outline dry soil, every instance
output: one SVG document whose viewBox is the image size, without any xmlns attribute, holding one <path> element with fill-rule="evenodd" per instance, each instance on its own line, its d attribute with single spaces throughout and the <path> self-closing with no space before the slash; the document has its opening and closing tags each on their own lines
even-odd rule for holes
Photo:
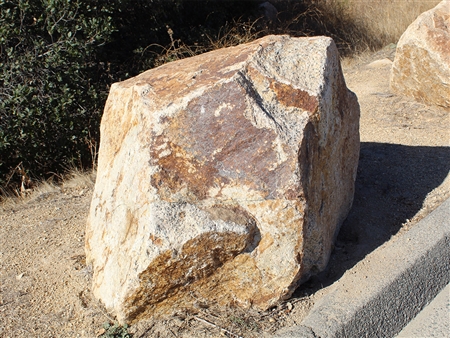
<svg viewBox="0 0 450 338">
<path fill-rule="evenodd" d="M 356 185 L 354 205 L 341 230 L 327 270 L 301 286 L 291 299 L 264 313 L 217 307 L 201 302 L 195 311 L 178 311 L 172 317 L 161 320 L 149 320 L 128 328 L 134 337 L 259 337 L 264 333 L 270 333 L 284 326 L 300 323 L 315 301 L 327 293 L 328 287 L 367 255 L 394 236 L 399 236 L 450 196 L 450 109 L 431 107 L 391 93 L 389 89 L 389 59 L 393 60 L 395 50 L 389 46 L 383 50 L 355 59 L 343 60 L 343 67 L 348 87 L 358 95 L 361 108 L 361 153 Z M 0 337 L 95 337 L 101 335 L 103 324 L 114 320 L 94 298 L 91 292 L 91 269 L 85 265 L 84 246 L 84 230 L 93 187 L 92 175 L 78 176 L 60 186 L 42 186 L 25 199 L 9 199 L 0 206 Z"/>
</svg>

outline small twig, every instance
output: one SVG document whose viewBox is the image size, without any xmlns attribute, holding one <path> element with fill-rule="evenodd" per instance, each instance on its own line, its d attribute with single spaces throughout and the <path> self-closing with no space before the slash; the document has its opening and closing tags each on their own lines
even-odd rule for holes
<svg viewBox="0 0 450 338">
<path fill-rule="evenodd" d="M 96 306 L 97 310 L 99 310 L 104 317 L 108 319 L 111 323 L 114 323 L 115 322 L 113 318 L 112 318 L 106 313 L 98 306 L 95 304 L 93 304 L 95 308 Z"/>
<path fill-rule="evenodd" d="M 194 318 L 203 323 L 217 328 L 222 331 L 234 337 L 240 338 L 244 338 L 243 337 L 236 334 L 215 324 L 211 322 L 196 316 L 193 316 Z"/>
<path fill-rule="evenodd" d="M 216 314 L 210 313 L 212 312 L 208 310 L 208 312 L 202 309 L 200 310 L 204 315 L 209 316 L 210 316 L 216 319 L 220 319 L 219 316 L 215 315 Z"/>
<path fill-rule="evenodd" d="M 6 185 L 5 183 L 5 187 L 7 186 L 12 178 L 16 172 L 16 170 L 20 170 L 20 165 L 21 167 L 22 163 L 21 161 L 13 170 L 12 173 L 7 180 Z"/>
<path fill-rule="evenodd" d="M 168 329 L 175 338 L 177 338 L 178 337 L 169 327 Z"/>
</svg>

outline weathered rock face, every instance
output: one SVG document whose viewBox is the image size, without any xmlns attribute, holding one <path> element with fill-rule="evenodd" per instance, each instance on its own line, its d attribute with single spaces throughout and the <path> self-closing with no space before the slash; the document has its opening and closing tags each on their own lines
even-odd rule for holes
<svg viewBox="0 0 450 338">
<path fill-rule="evenodd" d="M 337 49 L 330 38 L 290 38 L 286 36 L 269 36 L 254 42 L 167 64 L 112 86 L 103 116 L 97 178 L 86 233 L 86 259 L 94 265 L 93 292 L 108 308 L 116 313 L 119 320 L 132 322 L 141 318 L 164 313 L 178 307 L 188 306 L 198 299 L 213 302 L 265 309 L 291 294 L 300 281 L 326 266 L 336 233 L 351 207 L 359 152 L 359 108 L 355 94 L 347 90 L 340 67 Z"/>
<path fill-rule="evenodd" d="M 402 95 L 413 97 L 417 100 L 430 104 L 450 107 L 450 0 L 444 0 L 433 9 L 423 13 L 409 26 L 400 39 L 398 43 L 390 81 L 391 90 Z"/>
</svg>

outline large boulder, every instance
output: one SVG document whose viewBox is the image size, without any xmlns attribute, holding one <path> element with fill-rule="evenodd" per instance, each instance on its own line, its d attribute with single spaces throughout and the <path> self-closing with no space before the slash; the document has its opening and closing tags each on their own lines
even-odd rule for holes
<svg viewBox="0 0 450 338">
<path fill-rule="evenodd" d="M 413 97 L 417 100 L 429 104 L 450 107 L 450 0 L 444 0 L 434 8 L 421 14 L 407 29 L 398 42 L 395 58 L 391 73 L 390 85 L 392 91 L 402 95 Z"/>
<path fill-rule="evenodd" d="M 359 107 L 356 96 L 346 88 L 335 43 L 328 37 L 292 38 L 287 36 L 268 36 L 251 43 L 215 51 L 162 66 L 111 87 L 101 125 L 101 139 L 96 183 L 86 232 L 87 261 L 93 264 L 93 293 L 122 321 L 133 322 L 141 318 L 165 313 L 175 308 L 191 306 L 195 300 L 265 309 L 290 296 L 299 283 L 326 266 L 337 233 L 352 204 L 359 151 Z"/>
</svg>

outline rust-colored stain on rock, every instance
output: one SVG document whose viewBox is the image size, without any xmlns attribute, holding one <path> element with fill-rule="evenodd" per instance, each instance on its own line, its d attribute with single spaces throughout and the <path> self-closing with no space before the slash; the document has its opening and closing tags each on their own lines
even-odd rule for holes
<svg viewBox="0 0 450 338">
<path fill-rule="evenodd" d="M 434 48 L 449 62 L 450 58 L 450 14 L 443 11 L 436 11 L 432 18 L 433 23 L 433 27 L 427 30 L 427 35 L 430 42 L 432 42 Z M 450 12 L 450 10 L 447 11 Z"/>
<path fill-rule="evenodd" d="M 311 95 L 307 92 L 303 90 L 293 88 L 287 84 L 271 81 L 270 87 L 276 94 L 279 101 L 284 105 L 288 107 L 296 107 L 301 108 L 313 114 L 317 112 L 318 106 L 318 101 L 316 96 Z"/>
<path fill-rule="evenodd" d="M 234 82 L 230 82 L 219 86 L 189 104 L 184 112 L 180 113 L 176 118 L 168 121 L 167 132 L 157 137 L 154 145 L 150 151 L 153 159 L 160 169 L 152 178 L 152 185 L 157 188 L 168 202 L 173 200 L 170 195 L 180 191 L 184 187 L 195 195 L 196 199 L 201 200 L 207 198 L 209 189 L 216 186 L 222 186 L 231 182 L 250 185 L 256 190 L 264 191 L 268 198 L 280 197 L 278 189 L 287 185 L 295 166 L 295 157 L 291 156 L 274 168 L 272 164 L 277 163 L 277 150 L 272 147 L 278 135 L 273 129 L 255 127 L 244 115 L 246 108 L 244 89 Z M 192 201 L 193 196 L 184 196 L 188 200 Z M 167 135 L 170 135 L 171 142 L 166 141 Z M 191 139 L 194 134 L 196 139 Z"/>
<path fill-rule="evenodd" d="M 129 236 L 135 236 L 137 232 L 138 224 L 138 220 L 135 216 L 131 210 L 127 209 L 126 214 L 125 230 L 125 234 L 124 239 L 125 239 Z"/>
<path fill-rule="evenodd" d="M 150 234 L 150 236 L 149 236 L 151 241 L 157 246 L 161 246 L 163 244 L 163 240 L 160 238 L 152 234 Z"/>
<path fill-rule="evenodd" d="M 184 244 L 180 252 L 169 250 L 161 254 L 139 275 L 140 285 L 138 291 L 128 296 L 126 300 L 129 320 L 134 321 L 145 316 L 157 305 L 166 308 L 170 308 L 170 304 L 177 303 L 195 283 L 204 283 L 204 279 L 211 275 L 226 262 L 243 252 L 254 239 L 255 232 L 251 232 L 251 236 L 229 232 L 224 233 L 205 233 L 196 238 L 190 240 Z"/>
<path fill-rule="evenodd" d="M 433 105 L 439 105 L 445 107 L 450 107 L 450 9 L 448 2 L 443 1 L 432 9 L 421 14 L 408 28 L 403 34 L 398 43 L 395 58 L 392 69 L 390 83 L 391 90 L 399 94 L 413 97 L 420 102 Z"/>
</svg>

